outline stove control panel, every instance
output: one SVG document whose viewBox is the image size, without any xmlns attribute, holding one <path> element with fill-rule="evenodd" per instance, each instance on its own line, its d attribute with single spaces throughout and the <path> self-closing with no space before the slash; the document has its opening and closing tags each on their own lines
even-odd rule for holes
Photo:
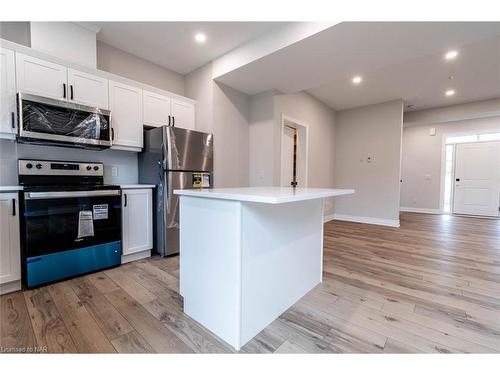
<svg viewBox="0 0 500 375">
<path fill-rule="evenodd" d="M 59 176 L 103 176 L 104 169 L 102 163 L 90 162 L 72 162 L 58 161 L 36 160 L 19 160 L 19 166 L 18 164 L 19 175 Z"/>
</svg>

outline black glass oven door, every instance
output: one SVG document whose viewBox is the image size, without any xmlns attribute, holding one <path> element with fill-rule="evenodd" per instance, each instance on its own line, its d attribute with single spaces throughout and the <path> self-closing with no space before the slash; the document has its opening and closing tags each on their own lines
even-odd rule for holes
<svg viewBox="0 0 500 375">
<path fill-rule="evenodd" d="M 121 240 L 121 207 L 120 190 L 101 191 L 44 192 L 26 192 L 24 201 L 23 214 L 23 241 L 24 257 L 32 257 L 107 243 Z"/>
</svg>

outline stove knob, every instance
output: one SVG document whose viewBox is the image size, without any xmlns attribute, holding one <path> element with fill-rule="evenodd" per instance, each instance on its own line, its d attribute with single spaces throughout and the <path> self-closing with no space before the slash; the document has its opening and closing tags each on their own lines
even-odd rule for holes
<svg viewBox="0 0 500 375">
<path fill-rule="evenodd" d="M 94 166 L 93 170 L 94 168 L 94 171 L 96 171 L 100 168 L 98 166 Z"/>
<path fill-rule="evenodd" d="M 26 166 L 26 168 L 30 169 L 33 168 L 33 164 L 31 163 L 27 163 Z"/>
<path fill-rule="evenodd" d="M 86 168 L 89 172 L 92 168 L 89 164 Z"/>
<path fill-rule="evenodd" d="M 42 164 L 38 163 L 37 165 L 36 163 L 36 168 L 38 169 L 42 169 Z"/>
</svg>

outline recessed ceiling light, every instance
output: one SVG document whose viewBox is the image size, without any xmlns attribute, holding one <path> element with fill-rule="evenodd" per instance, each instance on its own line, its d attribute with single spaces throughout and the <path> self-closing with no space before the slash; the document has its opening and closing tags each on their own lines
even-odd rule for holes
<svg viewBox="0 0 500 375">
<path fill-rule="evenodd" d="M 194 38 L 197 43 L 202 44 L 206 42 L 206 35 L 202 33 L 199 33 L 195 34 Z"/>
<path fill-rule="evenodd" d="M 360 76 L 356 76 L 352 78 L 352 83 L 355 84 L 360 84 L 362 81 L 362 77 Z"/>
<path fill-rule="evenodd" d="M 445 93 L 446 96 L 453 96 L 455 94 L 455 90 L 449 89 L 451 90 L 447 90 Z"/>
<path fill-rule="evenodd" d="M 450 50 L 452 51 L 448 51 L 445 55 L 445 59 L 450 60 L 454 59 L 458 56 L 458 52 L 455 50 Z"/>
</svg>

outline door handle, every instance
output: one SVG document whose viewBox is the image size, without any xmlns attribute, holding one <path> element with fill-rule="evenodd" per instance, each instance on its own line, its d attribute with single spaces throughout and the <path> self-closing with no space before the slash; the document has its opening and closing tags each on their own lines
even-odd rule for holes
<svg viewBox="0 0 500 375">
<path fill-rule="evenodd" d="M 63 98 L 66 98 L 66 83 L 63 83 Z"/>
<path fill-rule="evenodd" d="M 70 99 L 73 100 L 74 98 L 74 94 L 73 85 L 70 85 Z"/>
<path fill-rule="evenodd" d="M 127 207 L 127 194 L 124 194 L 124 207 Z"/>
<path fill-rule="evenodd" d="M 13 112 L 11 112 L 11 123 L 12 129 L 15 129 L 15 113 Z"/>
<path fill-rule="evenodd" d="M 456 182 L 460 182 L 460 178 L 456 178 Z"/>
<path fill-rule="evenodd" d="M 16 199 L 12 199 L 12 216 L 16 216 Z"/>
<path fill-rule="evenodd" d="M 171 117 L 169 114 L 168 119 L 168 126 L 171 126 Z"/>
<path fill-rule="evenodd" d="M 175 127 L 175 118 L 176 117 L 172 116 L 172 127 Z"/>
</svg>

